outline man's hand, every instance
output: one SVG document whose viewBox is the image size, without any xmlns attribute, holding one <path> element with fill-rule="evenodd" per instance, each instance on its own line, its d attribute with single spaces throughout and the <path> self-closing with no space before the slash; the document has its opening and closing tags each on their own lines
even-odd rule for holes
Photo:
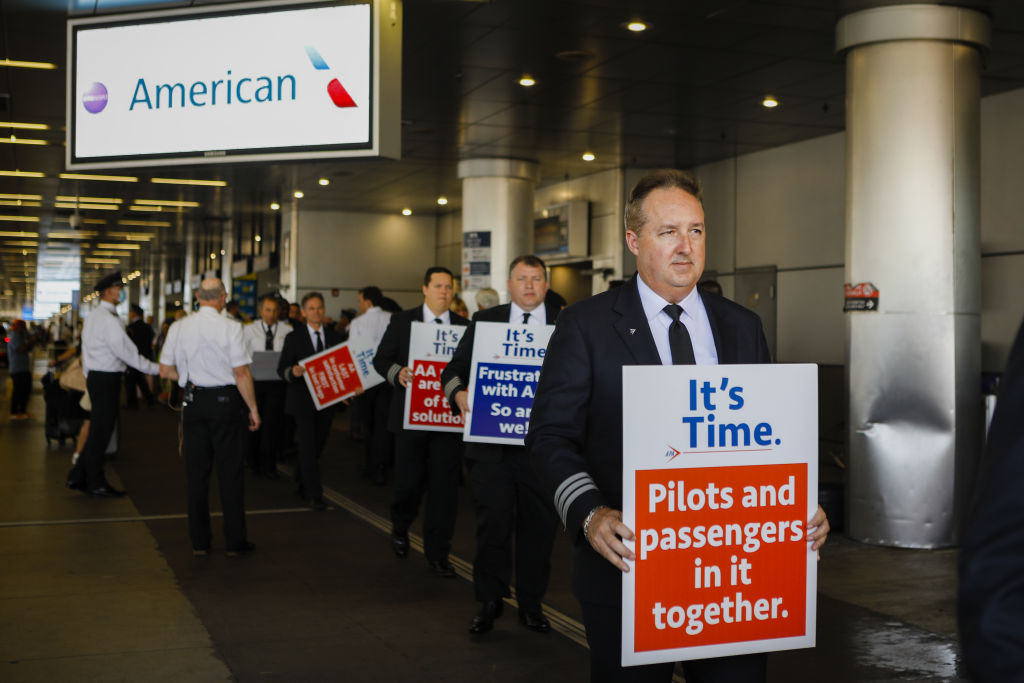
<svg viewBox="0 0 1024 683">
<path fill-rule="evenodd" d="M 808 523 L 808 529 L 807 540 L 812 542 L 811 550 L 815 551 L 819 550 L 826 541 L 830 528 L 826 514 L 821 506 L 818 505 L 817 511 Z"/>
<path fill-rule="evenodd" d="M 611 563 L 624 572 L 630 572 L 630 567 L 624 560 L 635 560 L 635 554 L 622 543 L 622 539 L 633 541 L 635 535 L 622 521 L 622 512 L 605 507 L 597 510 L 593 516 L 588 530 L 587 539 L 595 550 Z"/>
<path fill-rule="evenodd" d="M 470 413 L 470 409 L 468 399 L 468 390 L 460 390 L 455 395 L 455 401 L 461 413 L 465 415 Z"/>
<path fill-rule="evenodd" d="M 403 388 L 407 388 L 411 382 L 413 378 L 413 373 L 410 367 L 407 366 L 402 368 L 399 373 L 398 378 L 399 383 Z"/>
<path fill-rule="evenodd" d="M 249 416 L 249 430 L 254 432 L 258 430 L 261 424 L 261 420 L 257 410 L 255 409 L 250 409 Z"/>
<path fill-rule="evenodd" d="M 297 364 L 292 366 L 292 373 L 294 377 L 301 377 L 305 372 L 305 367 L 299 364 Z"/>
</svg>

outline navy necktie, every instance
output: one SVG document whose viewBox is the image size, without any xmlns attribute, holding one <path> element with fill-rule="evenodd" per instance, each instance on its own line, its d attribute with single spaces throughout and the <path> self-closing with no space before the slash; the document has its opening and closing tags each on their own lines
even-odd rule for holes
<svg viewBox="0 0 1024 683">
<path fill-rule="evenodd" d="M 529 319 L 532 313 L 528 312 L 524 312 L 523 317 L 523 324 L 528 324 Z"/>
<path fill-rule="evenodd" d="M 265 325 L 266 330 L 265 351 L 273 351 L 274 335 L 274 328 Z"/>
<path fill-rule="evenodd" d="M 438 317 L 439 318 L 435 318 L 434 321 L 437 324 L 443 324 L 443 320 L 442 319 Z"/>
<path fill-rule="evenodd" d="M 321 336 L 321 331 L 318 330 L 316 333 L 317 342 L 316 343 L 316 351 L 319 352 L 324 350 L 323 340 Z"/>
<path fill-rule="evenodd" d="M 679 319 L 683 309 L 677 304 L 669 304 L 662 309 L 674 320 L 669 327 L 669 342 L 673 365 L 695 365 L 695 360 L 692 342 L 686 327 Z"/>
</svg>

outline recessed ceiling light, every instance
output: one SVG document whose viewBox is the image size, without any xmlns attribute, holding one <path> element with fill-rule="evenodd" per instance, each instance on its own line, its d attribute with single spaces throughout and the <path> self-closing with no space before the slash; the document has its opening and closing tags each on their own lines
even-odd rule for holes
<svg viewBox="0 0 1024 683">
<path fill-rule="evenodd" d="M 300 190 L 293 191 L 293 195 L 296 199 L 300 199 L 304 197 L 304 193 Z"/>
<path fill-rule="evenodd" d="M 524 74 L 518 81 L 521 86 L 526 87 L 530 87 L 536 84 L 536 82 L 529 74 Z"/>
<path fill-rule="evenodd" d="M 594 153 L 587 151 L 582 154 L 582 160 L 589 162 L 595 160 L 596 157 Z"/>
<path fill-rule="evenodd" d="M 437 204 L 442 206 L 447 205 L 448 201 L 447 197 L 441 196 L 437 198 L 436 202 Z"/>
<path fill-rule="evenodd" d="M 626 29 L 632 32 L 637 32 L 635 33 L 643 32 L 647 30 L 648 26 L 645 22 L 638 20 L 634 20 L 629 22 L 625 25 Z"/>
<path fill-rule="evenodd" d="M 225 255 L 225 253 L 226 253 L 224 249 L 221 249 L 220 252 L 221 255 Z"/>
<path fill-rule="evenodd" d="M 279 203 L 275 202 L 274 202 L 270 204 L 270 206 L 271 210 L 276 211 L 280 209 L 281 208 Z"/>
<path fill-rule="evenodd" d="M 779 102 L 775 96 L 768 94 L 770 95 L 766 95 L 762 101 L 762 106 L 769 109 L 779 107 Z"/>
<path fill-rule="evenodd" d="M 325 177 L 321 177 L 318 181 L 318 184 L 322 186 L 327 186 L 331 183 L 329 179 Z"/>
<path fill-rule="evenodd" d="M 257 242 L 261 242 L 261 236 L 259 235 L 255 235 L 254 239 L 256 243 Z"/>
<path fill-rule="evenodd" d="M 211 252 L 210 254 L 210 258 L 211 260 L 215 260 L 217 255 L 215 252 Z"/>
<path fill-rule="evenodd" d="M 404 208 L 401 212 L 403 216 L 408 216 L 412 215 L 412 210 L 408 208 Z"/>
</svg>

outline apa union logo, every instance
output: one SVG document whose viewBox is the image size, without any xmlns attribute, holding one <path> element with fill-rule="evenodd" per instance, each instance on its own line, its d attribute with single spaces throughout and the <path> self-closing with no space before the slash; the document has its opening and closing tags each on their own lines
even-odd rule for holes
<svg viewBox="0 0 1024 683">
<path fill-rule="evenodd" d="M 356 107 L 357 105 L 337 78 L 333 78 L 328 84 L 327 89 L 329 95 L 333 103 L 339 108 Z M 306 53 L 316 70 L 329 70 L 328 65 L 318 51 L 313 46 L 305 46 Z"/>
<path fill-rule="evenodd" d="M 97 114 L 104 110 L 108 102 L 108 91 L 104 84 L 99 82 L 93 82 L 83 95 L 82 101 L 86 111 L 92 114 Z"/>
</svg>

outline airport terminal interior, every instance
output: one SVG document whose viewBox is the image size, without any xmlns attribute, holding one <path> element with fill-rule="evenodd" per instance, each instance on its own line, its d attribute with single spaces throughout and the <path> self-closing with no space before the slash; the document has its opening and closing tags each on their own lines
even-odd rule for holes
<svg viewBox="0 0 1024 683">
<path fill-rule="evenodd" d="M 167 380 L 155 380 L 152 403 L 124 392 L 105 474 L 125 497 L 93 498 L 64 486 L 77 444 L 54 420 L 53 381 L 67 363 L 55 357 L 78 344 L 82 321 L 101 308 L 96 283 L 113 271 L 123 275 L 122 322 L 136 306 L 154 330 L 199 308 L 196 291 L 204 277 L 221 279 L 242 323 L 257 320 L 259 297 L 274 294 L 292 303 L 319 291 L 331 325 L 356 316 L 361 288 L 377 286 L 402 309 L 421 305 L 424 270 L 446 266 L 470 313 L 483 287 L 510 301 L 505 274 L 513 257 L 532 252 L 545 259 L 550 286 L 571 305 L 630 282 L 638 263 L 624 237 L 623 216 L 631 186 L 653 168 L 687 169 L 701 180 L 707 242 L 703 279 L 717 282 L 725 297 L 759 314 L 773 362 L 816 366 L 816 492 L 833 528 L 817 564 L 812 647 L 784 648 L 767 657 L 770 682 L 967 681 L 957 624 L 958 553 L 1004 368 L 1024 312 L 1024 6 L 1016 0 L 636 0 L 362 0 L 234 2 L 203 0 L 0 0 L 0 658 L 1 681 L 587 681 L 591 666 L 580 607 L 570 587 L 573 532 L 558 531 L 543 609 L 552 630 L 539 634 L 517 622 L 514 594 L 490 633 L 470 634 L 477 511 L 468 473 L 460 475 L 450 580 L 430 572 L 417 519 L 406 558 L 395 557 L 390 539 L 394 470 L 367 477 L 364 434 L 355 404 L 344 404 L 333 421 L 319 465 L 327 510 L 314 510 L 295 492 L 296 446 L 284 443 L 273 478 L 246 469 L 244 487 L 251 553 L 227 555 L 215 486 L 210 554 L 195 556 L 188 532 L 180 402 Z M 39 341 L 29 352 L 32 388 L 26 409 L 16 410 L 9 342 L 19 319 Z"/>
</svg>

